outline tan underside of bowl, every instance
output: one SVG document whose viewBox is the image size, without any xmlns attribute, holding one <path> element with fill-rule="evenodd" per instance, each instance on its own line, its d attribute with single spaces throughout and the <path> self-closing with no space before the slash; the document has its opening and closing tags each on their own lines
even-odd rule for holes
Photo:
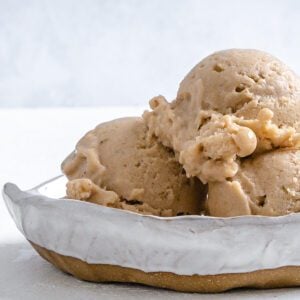
<svg viewBox="0 0 300 300">
<path fill-rule="evenodd" d="M 119 266 L 100 264 L 89 264 L 81 260 L 71 257 L 62 255 L 39 246 L 31 242 L 36 251 L 45 259 L 63 271 L 83 280 L 94 282 L 115 282 L 138 283 L 156 287 L 165 288 L 185 292 L 192 292 L 211 293 L 222 292 L 230 289 L 243 287 L 260 288 L 274 288 L 296 286 L 300 285 L 300 267 L 296 266 L 290 266 L 273 269 L 268 269 L 245 273 L 210 275 L 194 275 L 190 276 L 182 275 L 166 272 L 153 272 L 147 273 L 140 270 Z"/>
</svg>

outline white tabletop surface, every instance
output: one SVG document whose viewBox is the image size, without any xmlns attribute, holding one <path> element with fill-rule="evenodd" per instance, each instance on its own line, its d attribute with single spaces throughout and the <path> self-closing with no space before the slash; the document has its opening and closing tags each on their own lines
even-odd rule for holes
<svg viewBox="0 0 300 300">
<path fill-rule="evenodd" d="M 142 299 L 270 299 L 300 299 L 300 288 L 269 290 L 238 290 L 222 294 L 206 295 L 179 293 L 137 285 L 117 284 L 96 284 L 80 281 L 59 271 L 47 262 L 40 258 L 16 228 L 7 211 L 2 199 L 0 199 L 0 299 L 18 300 L 53 299 Z M 30 188 L 60 173 L 60 163 L 67 154 L 72 151 L 77 140 L 87 131 L 99 123 L 118 117 L 138 115 L 143 111 L 143 107 L 120 107 L 110 108 L 106 107 L 89 109 L 83 108 L 69 109 L 38 109 L 0 110 L 0 186 L 9 181 L 16 183 L 23 189 Z"/>
</svg>

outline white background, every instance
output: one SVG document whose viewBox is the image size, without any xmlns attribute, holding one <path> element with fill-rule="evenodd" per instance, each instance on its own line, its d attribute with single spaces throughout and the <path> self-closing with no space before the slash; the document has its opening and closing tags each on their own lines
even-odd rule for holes
<svg viewBox="0 0 300 300">
<path fill-rule="evenodd" d="M 163 94 L 170 100 L 175 96 L 178 84 L 191 67 L 205 56 L 220 49 L 236 47 L 245 48 L 257 48 L 271 52 L 293 67 L 296 72 L 300 71 L 299 47 L 300 43 L 300 0 L 254 0 L 250 1 L 234 0 L 110 0 L 30 1 L 0 0 L 0 106 L 84 106 L 123 105 L 144 105 L 152 97 L 158 94 Z"/>
</svg>

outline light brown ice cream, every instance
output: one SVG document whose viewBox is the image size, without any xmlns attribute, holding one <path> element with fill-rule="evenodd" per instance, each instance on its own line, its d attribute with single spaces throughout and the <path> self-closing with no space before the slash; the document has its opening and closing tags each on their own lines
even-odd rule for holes
<svg viewBox="0 0 300 300">
<path fill-rule="evenodd" d="M 67 197 L 88 201 L 112 207 L 125 209 L 145 214 L 150 214 L 162 216 L 173 216 L 185 214 L 199 214 L 202 206 L 205 195 L 204 187 L 197 178 L 187 178 L 181 165 L 176 161 L 173 151 L 158 143 L 156 138 L 147 136 L 147 128 L 141 118 L 124 118 L 101 124 L 84 136 L 78 143 L 76 147 L 76 152 L 72 153 L 62 164 L 62 170 L 70 180 L 67 185 Z"/>
<path fill-rule="evenodd" d="M 170 103 L 162 96 L 155 97 L 150 102 L 151 111 L 144 112 L 143 118 L 127 118 L 101 124 L 81 139 L 77 145 L 76 152 L 70 155 L 63 164 L 63 170 L 70 180 L 67 186 L 67 197 L 89 201 L 113 207 L 162 216 L 173 216 L 183 214 L 197 214 L 203 209 L 202 205 L 206 197 L 205 188 L 195 177 L 208 184 L 208 193 L 206 202 L 207 212 L 213 216 L 229 216 L 257 214 L 274 216 L 299 211 L 297 184 L 300 176 L 299 157 L 300 149 L 300 82 L 298 77 L 280 61 L 267 53 L 255 50 L 245 50 L 233 49 L 215 53 L 204 59 L 190 71 L 181 83 L 175 100 Z"/>
<path fill-rule="evenodd" d="M 295 110 L 299 113 L 299 103 L 290 100 L 299 92 L 299 79 L 285 64 L 273 56 L 265 52 L 251 49 L 231 49 L 217 52 L 204 59 L 191 70 L 180 84 L 176 99 L 186 98 L 190 98 L 191 102 L 198 104 L 198 109 L 213 110 L 224 114 L 236 112 L 243 108 L 243 112 L 248 106 L 252 107 L 252 101 L 257 101 L 254 106 L 255 110 L 251 116 L 246 116 L 253 118 L 262 107 L 268 107 L 274 112 L 276 123 L 278 118 L 278 125 L 282 123 L 293 126 L 300 119 L 294 117 L 290 118 L 287 116 L 291 113 L 295 114 Z M 281 108 L 287 108 L 288 112 L 281 112 Z"/>
<path fill-rule="evenodd" d="M 298 77 L 286 66 L 280 61 L 267 53 L 255 50 L 233 49 L 214 53 L 203 60 L 191 70 L 181 83 L 175 100 L 170 103 L 162 96 L 155 97 L 150 102 L 151 111 L 145 112 L 143 116 L 149 129 L 149 134 L 157 137 L 165 145 L 174 149 L 177 158 L 186 171 L 188 176 L 196 176 L 204 183 L 208 183 L 208 200 L 209 213 L 214 216 L 224 216 L 250 214 L 277 215 L 289 213 L 298 209 L 286 195 L 271 193 L 271 186 L 276 190 L 279 183 L 278 177 L 282 174 L 291 177 L 293 173 L 293 169 L 285 169 L 282 164 L 277 170 L 274 166 L 274 175 L 264 178 L 268 172 L 272 172 L 272 166 L 267 163 L 276 164 L 276 159 L 290 161 L 296 159 L 291 155 L 284 155 L 276 149 L 285 150 L 299 148 L 300 144 L 300 82 Z M 257 162 L 251 171 L 254 178 L 256 170 L 260 175 L 253 182 L 253 191 L 246 196 L 240 177 L 244 174 L 243 170 L 254 161 L 259 161 L 270 156 L 274 157 L 263 164 Z M 267 200 L 265 205 L 257 204 L 256 192 L 263 187 L 269 190 L 266 193 Z"/>
<path fill-rule="evenodd" d="M 300 211 L 300 150 L 291 149 L 285 150 L 277 150 L 262 154 L 250 159 L 246 159 L 240 163 L 240 167 L 236 175 L 229 181 L 210 183 L 207 203 L 208 213 L 213 216 L 226 217 L 252 214 L 257 215 L 277 216 Z"/>
<path fill-rule="evenodd" d="M 263 152 L 282 147 L 296 147 L 300 141 L 298 131 L 300 113 L 299 80 L 297 76 L 282 63 L 271 55 L 255 50 L 228 50 L 215 53 L 202 61 L 181 82 L 177 97 L 173 102 L 169 103 L 161 96 L 153 98 L 149 103 L 153 111 L 144 113 L 144 118 L 149 128 L 149 132 L 157 137 L 165 145 L 174 149 L 188 176 L 198 176 L 203 182 L 214 181 L 223 181 L 234 176 L 238 170 L 237 161 L 238 157 L 246 157 L 255 152 Z"/>
<path fill-rule="evenodd" d="M 236 117 L 233 115 L 223 115 L 218 113 L 204 112 L 211 118 L 199 130 L 198 135 L 195 139 L 186 143 L 184 148 L 180 152 L 179 157 L 179 161 L 183 164 L 188 175 L 193 176 L 198 176 L 203 182 L 216 181 L 223 181 L 235 175 L 238 169 L 238 159 L 249 156 L 254 153 L 259 153 L 279 148 L 296 147 L 300 142 L 300 135 L 291 127 L 284 127 L 280 128 L 272 122 L 273 112 L 265 107 L 258 114 L 257 119 L 245 119 Z"/>
</svg>

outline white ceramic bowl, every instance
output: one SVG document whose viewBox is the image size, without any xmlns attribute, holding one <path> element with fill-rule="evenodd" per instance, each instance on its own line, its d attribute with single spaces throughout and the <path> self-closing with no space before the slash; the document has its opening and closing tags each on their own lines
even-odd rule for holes
<svg viewBox="0 0 300 300">
<path fill-rule="evenodd" d="M 9 183 L 5 184 L 3 194 L 7 207 L 18 228 L 29 241 L 60 254 L 74 257 L 91 264 L 109 264 L 138 269 L 147 272 L 170 272 L 180 275 L 207 275 L 249 272 L 257 270 L 300 265 L 300 214 L 294 214 L 278 217 L 251 216 L 228 218 L 220 218 L 201 216 L 160 217 L 146 216 L 131 212 L 102 206 L 77 200 L 63 199 L 65 188 L 66 178 L 60 176 L 28 191 L 21 191 L 15 184 Z"/>
</svg>

